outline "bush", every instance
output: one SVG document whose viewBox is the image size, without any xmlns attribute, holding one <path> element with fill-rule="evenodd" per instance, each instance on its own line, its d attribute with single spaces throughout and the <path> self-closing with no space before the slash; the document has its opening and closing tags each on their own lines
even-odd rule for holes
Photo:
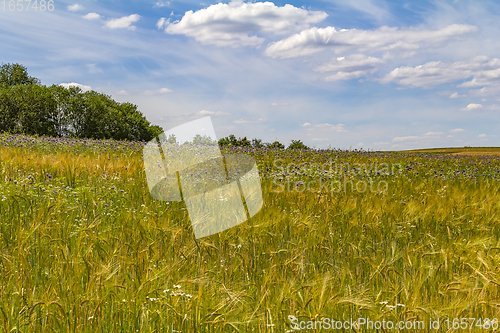
<svg viewBox="0 0 500 333">
<path fill-rule="evenodd" d="M 291 144 L 288 147 L 288 149 L 301 149 L 299 150 L 305 149 L 309 149 L 309 147 L 304 144 L 301 140 L 291 140 Z"/>
</svg>

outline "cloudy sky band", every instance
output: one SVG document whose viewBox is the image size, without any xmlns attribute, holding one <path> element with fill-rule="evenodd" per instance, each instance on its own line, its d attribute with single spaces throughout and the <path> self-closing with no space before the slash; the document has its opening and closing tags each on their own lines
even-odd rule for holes
<svg viewBox="0 0 500 333">
<path fill-rule="evenodd" d="M 29 67 L 31 74 L 40 77 L 44 84 L 75 83 L 111 94 L 116 99 L 136 103 L 148 118 L 166 128 L 174 127 L 183 121 L 211 113 L 218 137 L 230 134 L 287 142 L 299 138 L 311 145 L 381 149 L 403 149 L 429 146 L 498 145 L 500 74 L 499 43 L 495 37 L 500 29 L 498 22 L 499 4 L 492 1 L 441 1 L 396 3 L 392 1 L 360 0 L 348 3 L 337 1 L 319 1 L 304 3 L 245 2 L 241 1 L 209 4 L 164 2 L 122 3 L 118 6 L 106 1 L 61 2 L 53 13 L 1 13 L 0 34 L 2 62 L 19 62 Z"/>
</svg>

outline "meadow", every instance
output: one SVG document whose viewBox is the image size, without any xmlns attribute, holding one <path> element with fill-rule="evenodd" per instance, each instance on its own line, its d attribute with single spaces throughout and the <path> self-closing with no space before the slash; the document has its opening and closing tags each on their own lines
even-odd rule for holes
<svg viewBox="0 0 500 333">
<path fill-rule="evenodd" d="M 248 221 L 226 231 L 196 240 L 183 202 L 163 202 L 153 199 L 148 191 L 142 157 L 143 142 L 68 139 L 0 134 L 0 326 L 4 332 L 295 332 L 290 315 L 301 321 L 321 321 L 328 318 L 340 321 L 362 318 L 378 321 L 424 321 L 427 333 L 429 320 L 441 320 L 441 327 L 433 332 L 494 332 L 492 318 L 500 318 L 500 155 L 457 155 L 428 152 L 376 152 L 340 150 L 290 150 L 261 148 L 225 147 L 222 152 L 252 154 L 259 166 L 264 202 L 262 210 Z M 467 318 L 467 328 L 452 326 L 455 318 Z M 358 332 L 375 331 L 364 326 L 351 330 Z M 329 331 L 316 327 L 305 332 Z"/>
</svg>

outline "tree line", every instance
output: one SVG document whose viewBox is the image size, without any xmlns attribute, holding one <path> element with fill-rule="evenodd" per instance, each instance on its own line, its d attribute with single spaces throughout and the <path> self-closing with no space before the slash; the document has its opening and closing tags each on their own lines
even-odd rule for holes
<svg viewBox="0 0 500 333">
<path fill-rule="evenodd" d="M 250 141 L 245 137 L 241 138 L 237 138 L 232 134 L 226 137 L 219 139 L 218 141 L 211 138 L 210 136 L 197 134 L 191 141 L 184 142 L 184 144 L 205 145 L 218 145 L 222 147 L 226 146 L 245 147 L 261 148 L 278 149 L 285 149 L 285 145 L 284 145 L 278 141 L 275 141 L 271 143 L 266 143 L 259 139 L 254 138 Z M 301 140 L 291 140 L 291 143 L 288 147 L 288 149 L 311 149 L 304 144 Z M 174 134 L 172 134 L 167 137 L 165 141 L 169 144 L 180 144 Z"/>
<path fill-rule="evenodd" d="M 219 146 L 229 146 L 248 147 L 259 148 L 280 149 L 284 149 L 285 145 L 278 141 L 275 141 L 271 143 L 262 142 L 262 139 L 255 139 L 249 140 L 245 137 L 236 139 L 236 137 L 232 134 L 227 137 L 221 138 L 218 142 Z M 304 144 L 301 140 L 291 140 L 291 142 L 287 149 L 309 149 L 309 147 Z"/>
<path fill-rule="evenodd" d="M 134 104 L 114 101 L 110 96 L 92 90 L 84 91 L 78 87 L 71 87 L 67 88 L 59 85 L 46 86 L 41 84 L 39 79 L 29 76 L 26 66 L 15 64 L 1 64 L 0 69 L 0 132 L 14 133 L 32 135 L 43 135 L 55 137 L 72 137 L 81 138 L 149 141 L 163 132 L 162 127 L 150 123 Z M 259 139 L 249 140 L 245 137 L 237 139 L 233 134 L 214 142 L 208 137 L 198 135 L 192 142 L 196 144 L 219 144 L 219 146 L 233 146 L 278 149 L 284 149 L 285 145 L 277 141 L 266 143 Z M 287 149 L 309 149 L 301 140 L 292 140 Z M 168 139 L 174 144 L 177 139 L 173 136 Z"/>
<path fill-rule="evenodd" d="M 29 76 L 27 68 L 19 64 L 2 64 L 0 68 L 0 132 L 17 133 L 31 135 L 44 135 L 56 137 L 68 137 L 102 139 L 131 140 L 150 140 L 164 131 L 161 127 L 150 123 L 134 104 L 114 101 L 110 96 L 94 91 L 84 91 L 76 86 L 67 88 L 57 85 L 48 86 L 42 85 L 39 79 Z"/>
</svg>

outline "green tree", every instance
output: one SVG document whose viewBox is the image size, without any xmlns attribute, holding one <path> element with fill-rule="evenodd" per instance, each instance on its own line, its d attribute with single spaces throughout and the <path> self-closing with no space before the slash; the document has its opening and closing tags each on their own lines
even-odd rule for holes
<svg viewBox="0 0 500 333">
<path fill-rule="evenodd" d="M 14 99 L 12 98 L 11 89 L 0 88 L 0 132 L 10 132 L 14 133 L 18 123 L 17 116 Z"/>
<path fill-rule="evenodd" d="M 251 141 L 250 141 L 245 137 L 241 138 L 240 137 L 236 143 L 236 146 L 249 147 L 251 146 Z"/>
<path fill-rule="evenodd" d="M 56 136 L 56 110 L 57 104 L 52 95 L 50 89 L 44 86 L 30 84 L 26 85 L 17 85 L 0 88 L 0 130 L 15 133 L 34 134 Z"/>
<path fill-rule="evenodd" d="M 236 137 L 232 134 L 227 137 L 223 138 L 218 141 L 219 146 L 229 146 L 227 145 L 238 146 L 249 147 L 253 144 L 245 137 L 241 138 L 240 136 L 237 140 Z"/>
<path fill-rule="evenodd" d="M 291 144 L 289 145 L 287 149 L 309 149 L 309 147 L 304 144 L 301 140 L 291 140 Z"/>
<path fill-rule="evenodd" d="M 192 143 L 196 145 L 213 145 L 217 144 L 217 142 L 207 135 L 202 136 L 199 134 L 197 134 L 193 139 Z"/>
<path fill-rule="evenodd" d="M 172 135 L 169 135 L 166 141 L 167 143 L 172 144 L 177 144 L 177 140 L 175 134 L 170 134 Z"/>
<path fill-rule="evenodd" d="M 274 141 L 273 143 L 267 144 L 267 147 L 271 149 L 283 149 L 286 147 L 283 144 L 278 141 Z"/>
<path fill-rule="evenodd" d="M 39 80 L 28 75 L 26 67 L 19 64 L 3 64 L 0 68 L 0 131 L 7 131 L 12 133 L 41 134 L 52 136 L 71 136 L 81 138 L 107 139 L 112 138 L 119 140 L 150 140 L 163 132 L 161 126 L 153 126 L 138 109 L 136 105 L 129 103 L 120 103 L 113 100 L 110 96 L 93 91 L 83 92 L 80 88 L 74 87 L 67 88 L 55 85 L 48 87 L 41 85 Z"/>
<path fill-rule="evenodd" d="M 232 134 L 227 137 L 221 138 L 218 142 L 219 145 L 222 146 L 226 146 L 230 145 L 235 146 L 238 140 L 237 141 L 236 137 Z"/>
<path fill-rule="evenodd" d="M 257 148 L 263 148 L 264 146 L 264 144 L 263 144 L 261 139 L 254 138 L 251 143 L 252 147 Z"/>
<path fill-rule="evenodd" d="M 19 85 L 23 85 L 40 84 L 39 79 L 29 76 L 26 67 L 19 64 L 12 64 L 8 63 L 0 65 L 0 87 L 6 87 Z"/>
<path fill-rule="evenodd" d="M 68 136 L 75 136 L 73 125 L 71 122 L 72 111 L 77 112 L 78 107 L 78 103 L 77 103 L 79 95 L 82 91 L 79 87 L 72 87 L 66 88 L 59 85 L 52 85 L 50 88 L 53 97 L 57 104 L 56 109 L 55 115 L 54 115 L 56 131 L 56 135 L 61 137 Z"/>
</svg>

